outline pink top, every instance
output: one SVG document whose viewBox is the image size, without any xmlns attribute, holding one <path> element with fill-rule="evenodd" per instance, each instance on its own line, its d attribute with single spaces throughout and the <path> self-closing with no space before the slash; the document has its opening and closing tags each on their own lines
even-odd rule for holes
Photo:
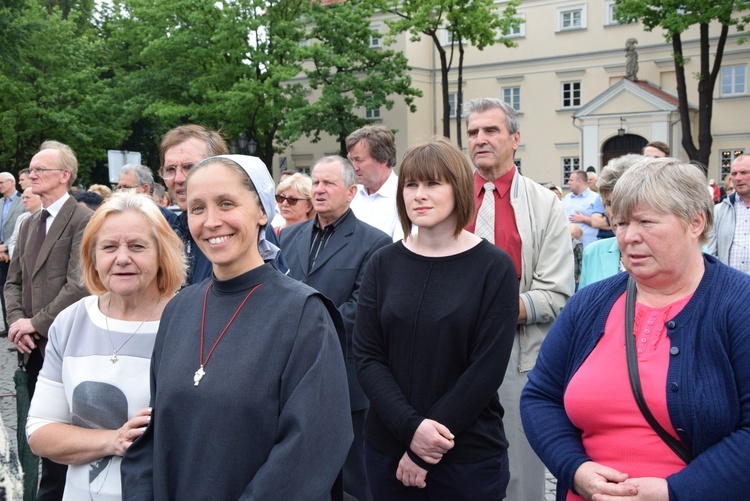
<svg viewBox="0 0 750 501">
<path fill-rule="evenodd" d="M 565 408 L 570 421 L 582 431 L 582 442 L 587 455 L 596 462 L 628 474 L 630 478 L 645 477 L 665 478 L 685 467 L 685 463 L 668 447 L 648 424 L 638 408 L 630 386 L 624 337 L 625 293 L 618 298 L 608 316 L 602 338 L 569 382 L 564 397 Z M 640 378 L 645 401 L 658 422 L 677 439 L 667 411 L 666 386 L 670 352 L 670 343 L 666 333 L 666 322 L 678 314 L 690 299 L 691 295 L 662 308 L 652 308 L 637 302 L 634 326 Z M 569 491 L 565 500 L 584 500 Z"/>
</svg>

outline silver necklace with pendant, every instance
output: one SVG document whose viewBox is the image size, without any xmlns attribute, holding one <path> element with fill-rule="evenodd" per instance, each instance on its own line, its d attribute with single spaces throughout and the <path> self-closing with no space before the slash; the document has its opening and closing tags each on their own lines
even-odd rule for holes
<svg viewBox="0 0 750 501">
<path fill-rule="evenodd" d="M 112 346 L 113 354 L 110 358 L 111 364 L 116 364 L 119 360 L 118 353 L 135 335 L 141 328 L 144 324 L 153 314 L 156 308 L 162 299 L 160 297 L 144 321 L 142 321 L 132 334 L 117 348 L 115 348 L 111 335 L 108 324 L 108 317 L 110 312 L 111 300 L 111 295 L 107 304 L 107 313 L 105 316 L 105 324 L 110 342 L 111 346 Z"/>
</svg>

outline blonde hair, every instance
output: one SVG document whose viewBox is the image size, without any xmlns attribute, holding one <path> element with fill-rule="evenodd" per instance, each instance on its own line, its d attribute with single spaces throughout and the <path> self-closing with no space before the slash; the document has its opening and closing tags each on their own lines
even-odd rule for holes
<svg viewBox="0 0 750 501">
<path fill-rule="evenodd" d="M 312 197 L 311 191 L 312 189 L 312 182 L 310 176 L 297 172 L 280 182 L 276 189 L 276 195 L 280 194 L 284 191 L 291 189 L 296 190 L 305 200 L 310 201 Z M 311 202 L 311 207 L 307 214 L 307 219 L 313 219 L 315 212 Z"/>
<path fill-rule="evenodd" d="M 106 199 L 112 195 L 112 189 L 102 184 L 92 184 L 87 191 L 99 194 L 102 198 Z"/>
<path fill-rule="evenodd" d="M 157 246 L 158 258 L 157 287 L 160 293 L 166 295 L 176 292 L 186 280 L 186 262 L 182 242 L 169 225 L 156 204 L 150 196 L 128 192 L 120 192 L 112 195 L 94 212 L 84 231 L 81 246 L 81 264 L 84 284 L 92 294 L 101 295 L 107 291 L 96 269 L 96 248 L 97 236 L 106 219 L 111 215 L 132 212 L 141 215 L 148 223 Z"/>
</svg>

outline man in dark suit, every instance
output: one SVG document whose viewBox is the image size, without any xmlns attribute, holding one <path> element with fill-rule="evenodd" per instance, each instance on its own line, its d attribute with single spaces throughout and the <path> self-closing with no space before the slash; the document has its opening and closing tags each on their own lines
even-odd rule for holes
<svg viewBox="0 0 750 501">
<path fill-rule="evenodd" d="M 290 276 L 311 286 L 332 300 L 342 315 L 346 331 L 346 344 L 344 348 L 355 438 L 344 468 L 343 477 L 345 491 L 362 501 L 371 499 L 364 469 L 363 430 L 365 417 L 369 404 L 357 380 L 351 347 L 356 308 L 362 277 L 369 259 L 376 250 L 391 243 L 391 238 L 382 231 L 358 220 L 350 208 L 350 204 L 356 193 L 357 174 L 352 165 L 347 159 L 336 156 L 328 156 L 318 161 L 312 169 L 312 198 L 316 214 L 315 219 L 282 229 L 280 236 L 281 248 L 287 258 Z"/>
<path fill-rule="evenodd" d="M 42 365 L 48 330 L 58 313 L 87 294 L 80 280 L 79 260 L 80 246 L 84 229 L 92 213 L 90 209 L 77 203 L 67 192 L 77 175 L 77 159 L 71 147 L 55 141 L 46 141 L 41 145 L 40 150 L 31 160 L 29 176 L 33 192 L 42 199 L 42 209 L 22 223 L 4 291 L 9 323 L 8 338 L 25 356 L 29 382 L 29 391 L 33 395 L 37 378 Z M 60 500 L 64 489 L 67 467 L 42 458 L 42 477 L 37 500 Z"/>
<path fill-rule="evenodd" d="M 15 177 L 10 172 L 0 172 L 0 195 L 2 195 L 2 217 L 0 223 L 0 291 L 4 287 L 9 267 L 9 252 L 5 242 L 12 236 L 16 221 L 19 215 L 23 213 L 24 209 L 21 196 L 16 189 Z M 7 322 L 6 307 L 4 298 L 0 296 L 2 307 L 2 324 L 0 324 L 0 336 L 7 336 Z"/>
</svg>

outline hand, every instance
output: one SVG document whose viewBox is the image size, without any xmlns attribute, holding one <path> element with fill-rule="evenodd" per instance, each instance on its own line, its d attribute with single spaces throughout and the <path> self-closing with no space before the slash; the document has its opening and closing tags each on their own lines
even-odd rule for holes
<svg viewBox="0 0 750 501">
<path fill-rule="evenodd" d="M 404 453 L 399 463 L 396 475 L 397 479 L 403 483 L 407 487 L 415 487 L 422 488 L 426 487 L 426 479 L 427 471 L 416 465 L 409 457 L 407 453 Z"/>
<path fill-rule="evenodd" d="M 620 472 L 612 468 L 607 467 L 592 461 L 589 461 L 582 464 L 576 471 L 574 477 L 574 488 L 577 493 L 588 500 L 602 501 L 604 498 L 593 496 L 603 494 L 611 496 L 634 496 L 639 492 L 635 486 L 623 483 L 628 479 L 628 475 Z"/>
<path fill-rule="evenodd" d="M 633 501 L 668 501 L 669 497 L 667 481 L 664 479 L 647 477 L 628 479 L 621 484 L 635 487 L 638 494 L 630 496 L 617 496 L 602 494 L 595 494 L 592 498 L 593 501 L 620 501 L 624 500 Z"/>
<path fill-rule="evenodd" d="M 138 411 L 135 416 L 126 422 L 122 427 L 115 431 L 114 451 L 113 455 L 122 456 L 132 444 L 134 440 L 141 436 L 144 432 L 147 425 L 149 424 L 151 416 L 151 408 L 147 407 Z"/>
<path fill-rule="evenodd" d="M 576 223 L 584 223 L 589 224 L 590 222 L 590 217 L 584 215 L 579 211 L 577 211 L 569 217 L 569 221 Z"/>
<path fill-rule="evenodd" d="M 40 339 L 40 337 L 31 323 L 30 319 L 26 318 L 21 318 L 12 324 L 8 331 L 8 340 L 16 345 L 20 353 L 30 353 L 37 346 L 35 341 Z"/>
<path fill-rule="evenodd" d="M 447 427 L 436 421 L 428 419 L 424 419 L 420 424 L 413 437 L 410 445 L 410 449 L 427 463 L 436 464 L 441 460 L 443 455 L 454 446 L 454 437 Z"/>
</svg>

